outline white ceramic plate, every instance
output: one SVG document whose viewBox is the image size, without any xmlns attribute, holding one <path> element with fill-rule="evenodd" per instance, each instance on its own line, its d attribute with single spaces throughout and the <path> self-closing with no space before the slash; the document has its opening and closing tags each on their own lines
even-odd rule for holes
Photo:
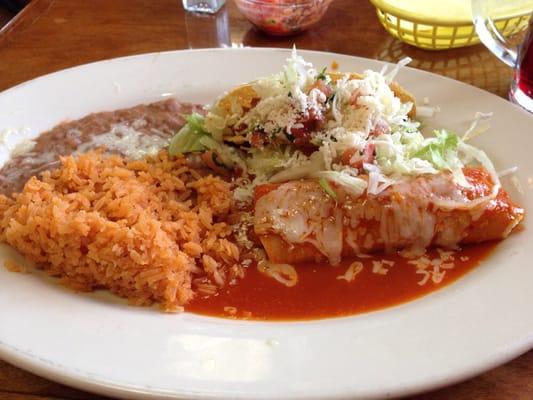
<svg viewBox="0 0 533 400">
<path fill-rule="evenodd" d="M 45 377 L 86 390 L 114 396 L 137 398 L 363 398 L 397 396 L 426 390 L 465 379 L 504 362 L 533 347 L 533 271 L 531 259 L 532 228 L 527 218 L 525 231 L 506 240 L 481 266 L 454 284 L 421 299 L 381 311 L 350 317 L 309 322 L 271 323 L 226 320 L 189 314 L 169 315 L 149 309 L 132 307 L 103 294 L 77 295 L 36 274 L 23 275 L 0 270 L 0 358 Z M 173 93 L 178 99 L 206 103 L 231 86 L 279 70 L 289 52 L 275 49 L 236 49 L 174 52 L 136 56 L 95 63 L 41 77 L 0 94 L 0 128 L 28 128 L 32 136 L 66 119 L 80 118 L 90 112 L 120 108 L 154 100 Z M 407 68 L 401 71 L 398 80 L 420 99 L 427 97 L 443 110 L 425 124 L 451 128 L 459 132 L 466 130 L 476 111 L 493 111 L 492 129 L 477 140 L 492 157 L 498 168 L 519 167 L 517 175 L 523 189 L 522 196 L 506 181 L 511 193 L 527 210 L 533 210 L 533 131 L 533 117 L 504 100 L 483 91 L 446 78 Z M 360 71 L 368 68 L 381 69 L 382 62 L 318 52 L 301 52 L 317 66 L 329 66 L 335 60 L 344 71 Z M 0 251 L 0 266 L 12 251 L 4 246 Z"/>
</svg>

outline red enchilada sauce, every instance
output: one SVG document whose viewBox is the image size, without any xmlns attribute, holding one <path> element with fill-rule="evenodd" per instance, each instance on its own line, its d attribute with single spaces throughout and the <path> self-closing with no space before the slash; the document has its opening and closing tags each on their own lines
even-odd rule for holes
<svg viewBox="0 0 533 400">
<path fill-rule="evenodd" d="M 468 246 L 453 253 L 453 268 L 440 269 L 440 273 L 445 272 L 440 283 L 434 283 L 432 277 L 417 271 L 417 266 L 398 254 L 378 255 L 371 258 L 343 260 L 339 266 L 305 263 L 295 266 L 298 276 L 298 283 L 292 287 L 288 287 L 263 274 L 254 266 L 250 266 L 237 285 L 224 288 L 215 296 L 207 297 L 198 296 L 185 307 L 186 311 L 204 315 L 242 319 L 267 320 L 304 320 L 345 316 L 383 309 L 416 299 L 441 288 L 457 280 L 477 266 L 495 248 L 497 241 L 472 246 Z M 350 264 L 355 261 L 363 262 L 363 269 L 350 283 L 337 277 L 344 275 Z M 430 260 L 440 259 L 440 253 L 436 250 L 429 250 L 425 256 Z M 384 261 L 393 261 L 393 266 L 383 263 L 382 268 L 374 268 L 374 264 Z M 430 266 L 425 269 L 430 276 L 434 269 Z"/>
</svg>

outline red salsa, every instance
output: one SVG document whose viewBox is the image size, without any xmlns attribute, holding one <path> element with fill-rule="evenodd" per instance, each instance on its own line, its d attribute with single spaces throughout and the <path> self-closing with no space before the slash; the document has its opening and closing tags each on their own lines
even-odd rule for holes
<svg viewBox="0 0 533 400">
<path fill-rule="evenodd" d="M 248 19 L 251 23 L 259 29 L 272 35 L 281 36 L 294 34 L 302 31 L 317 23 L 323 16 L 332 0 L 236 0 L 236 4 L 238 8 Z"/>
</svg>

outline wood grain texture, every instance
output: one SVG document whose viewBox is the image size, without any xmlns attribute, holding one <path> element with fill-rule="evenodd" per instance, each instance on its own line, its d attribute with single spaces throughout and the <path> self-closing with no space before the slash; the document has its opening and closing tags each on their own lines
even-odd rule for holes
<svg viewBox="0 0 533 400">
<path fill-rule="evenodd" d="M 379 24 L 372 6 L 365 0 L 335 0 L 319 26 L 297 36 L 286 38 L 270 38 L 256 31 L 244 17 L 239 14 L 231 2 L 216 17 L 196 16 L 184 12 L 178 0 L 34 0 L 20 14 L 0 31 L 0 91 L 38 76 L 72 66 L 104 59 L 148 52 L 193 48 L 227 46 L 290 47 L 294 44 L 299 48 L 336 52 L 395 62 L 408 55 L 413 59 L 411 66 L 454 78 L 505 97 L 512 72 L 481 46 L 437 52 L 429 52 L 410 47 L 389 36 Z M 447 388 L 413 397 L 418 400 L 453 400 L 533 399 L 533 352 L 529 352 L 505 365 L 462 383 Z M 0 400 L 39 399 L 71 399 L 82 400 L 103 398 L 55 383 L 26 372 L 0 361 Z"/>
<path fill-rule="evenodd" d="M 69 399 L 62 397 L 45 397 L 36 395 L 32 395 L 15 393 L 4 392 L 0 392 L 0 400 L 69 400 Z"/>
</svg>

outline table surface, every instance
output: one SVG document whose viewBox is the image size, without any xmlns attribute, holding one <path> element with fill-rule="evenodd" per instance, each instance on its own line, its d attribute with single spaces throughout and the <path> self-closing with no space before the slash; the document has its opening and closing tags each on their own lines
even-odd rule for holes
<svg viewBox="0 0 533 400">
<path fill-rule="evenodd" d="M 380 25 L 371 4 L 365 0 L 335 0 L 319 26 L 297 36 L 286 38 L 270 38 L 256 31 L 230 1 L 217 16 L 198 16 L 184 12 L 179 0 L 33 0 L 18 16 L 0 30 L 0 91 L 35 77 L 65 68 L 98 60 L 140 53 L 180 49 L 227 46 L 290 47 L 295 43 L 298 48 L 335 52 L 395 62 L 405 56 L 413 58 L 411 66 L 451 77 L 505 97 L 511 77 L 511 70 L 501 63 L 480 45 L 467 48 L 436 52 L 424 51 L 404 44 L 390 36 Z M 533 350 L 507 364 L 462 383 L 430 393 L 419 395 L 415 399 L 533 399 Z M 66 387 L 33 375 L 0 361 L 0 399 L 96 399 L 94 395 Z"/>
</svg>

